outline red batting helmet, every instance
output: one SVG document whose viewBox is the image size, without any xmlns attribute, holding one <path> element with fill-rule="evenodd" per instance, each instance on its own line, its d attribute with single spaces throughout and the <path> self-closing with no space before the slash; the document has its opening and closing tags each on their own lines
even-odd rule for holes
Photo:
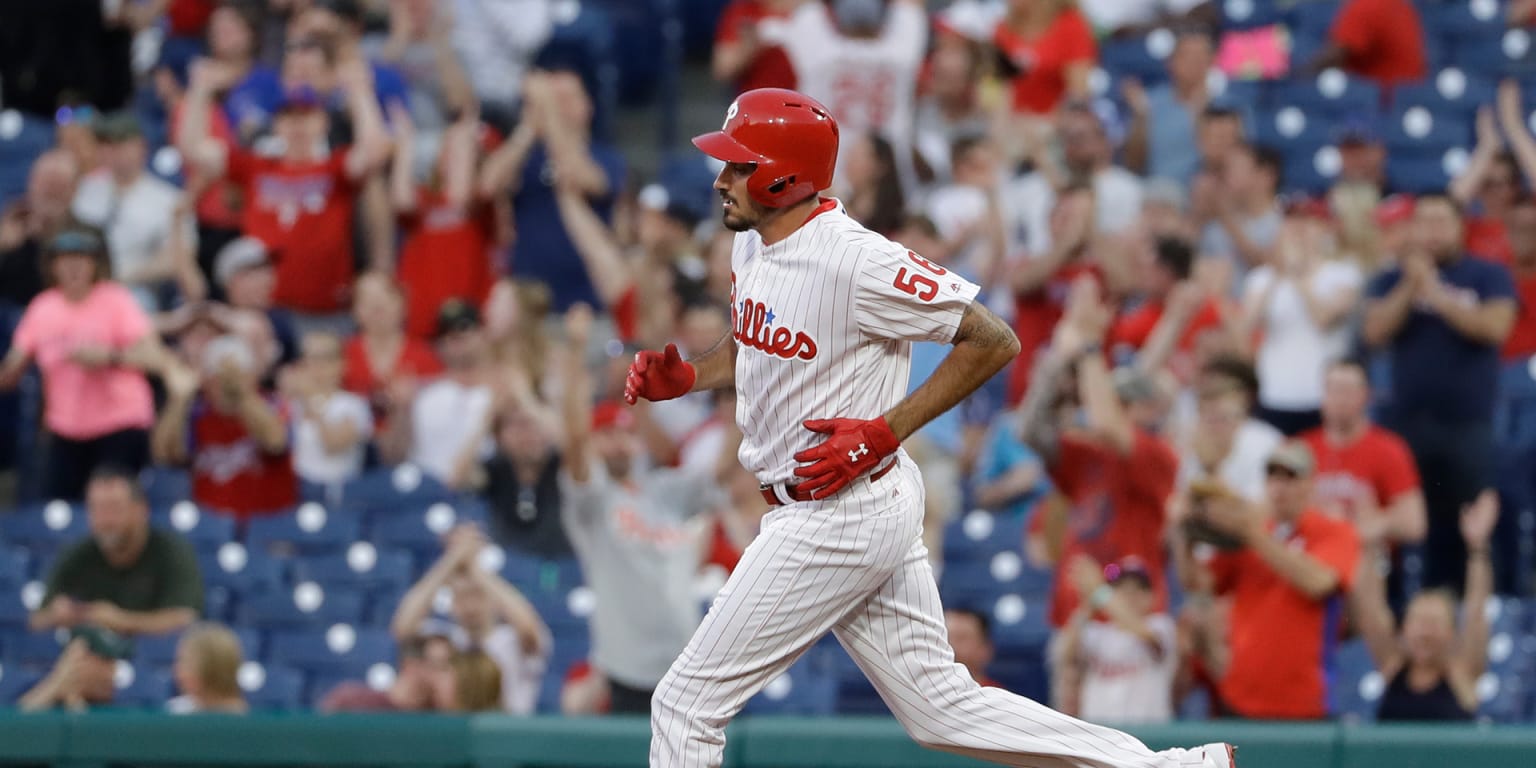
<svg viewBox="0 0 1536 768">
<path fill-rule="evenodd" d="M 824 106 L 803 94 L 787 89 L 763 88 L 744 92 L 729 106 L 722 130 L 694 137 L 693 143 L 709 156 L 728 163 L 754 163 L 757 167 L 748 181 L 748 190 L 752 198 L 764 206 L 779 208 L 793 205 L 831 186 L 837 157 L 839 136 L 836 122 Z"/>
</svg>

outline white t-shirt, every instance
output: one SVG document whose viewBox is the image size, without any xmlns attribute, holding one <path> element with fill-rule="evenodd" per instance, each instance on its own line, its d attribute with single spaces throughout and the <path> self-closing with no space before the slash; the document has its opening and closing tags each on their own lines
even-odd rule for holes
<svg viewBox="0 0 1536 768">
<path fill-rule="evenodd" d="M 1265 499 L 1266 467 L 1269 457 L 1278 446 L 1284 442 L 1284 436 L 1269 424 L 1250 418 L 1239 427 L 1231 450 L 1214 475 L 1230 490 L 1249 501 L 1260 502 Z M 1185 446 L 1181 452 L 1178 485 L 1181 490 L 1187 488 L 1192 481 L 1208 476 L 1191 448 Z"/>
<path fill-rule="evenodd" d="M 331 395 L 323 405 L 322 419 L 317 420 L 307 415 L 296 423 L 292 456 L 294 469 L 303 479 L 313 483 L 328 484 L 340 483 L 355 477 L 361 472 L 365 457 L 366 445 L 373 432 L 373 421 L 368 401 L 351 392 L 339 391 Z M 360 439 L 352 449 L 336 454 L 328 454 L 323 445 L 320 428 L 321 422 L 328 423 L 344 422 L 353 424 L 359 431 Z"/>
<path fill-rule="evenodd" d="M 839 32 L 824 3 L 803 4 L 787 19 L 763 19 L 758 30 L 764 41 L 777 43 L 784 49 L 796 73 L 799 90 L 826 105 L 838 123 L 841 137 L 838 168 L 842 168 L 855 136 L 876 131 L 892 144 L 905 188 L 912 189 L 915 181 L 910 162 L 915 110 L 914 103 L 917 77 L 927 45 L 928 15 L 920 4 L 903 2 L 891 4 L 880 36 L 868 39 L 847 38 Z"/>
<path fill-rule="evenodd" d="M 501 698 L 504 711 L 514 715 L 533 715 L 539 697 L 553 644 L 553 640 L 546 630 L 539 643 L 543 653 L 526 654 L 516 632 L 510 625 L 503 624 L 492 629 L 479 648 L 496 663 L 501 673 Z M 449 638 L 456 648 L 463 650 L 470 648 L 473 644 L 467 632 L 460 627 L 452 626 Z"/>
<path fill-rule="evenodd" d="M 1056 202 L 1056 193 L 1048 180 L 1040 173 L 1031 173 L 1014 180 L 1010 194 L 1005 195 L 1004 213 L 1011 254 L 1021 249 L 1032 255 L 1044 254 L 1051 247 L 1050 218 Z M 1095 229 L 1098 234 L 1117 234 L 1125 231 L 1138 221 L 1142 207 L 1143 189 L 1141 178 L 1118 166 L 1110 166 L 1095 174 L 1093 180 L 1095 199 Z"/>
<path fill-rule="evenodd" d="M 944 241 L 952 241 L 968 230 L 974 231 L 974 227 L 987 215 L 987 197 L 985 191 L 974 186 L 959 184 L 951 184 L 936 189 L 929 195 L 925 206 L 927 215 Z M 974 236 L 945 264 L 973 282 L 980 282 L 979 265 L 981 252 L 986 246 L 984 237 Z"/>
<path fill-rule="evenodd" d="M 1172 684 L 1178 661 L 1175 624 L 1167 614 L 1155 614 L 1147 618 L 1148 627 L 1157 638 L 1160 652 L 1156 652 L 1143 640 L 1108 622 L 1088 622 L 1080 636 L 1080 649 L 1087 667 L 1081 690 L 1080 718 L 1089 722 L 1105 724 L 1137 724 L 1169 722 L 1172 718 Z"/>
<path fill-rule="evenodd" d="M 1256 370 L 1260 382 L 1259 403 L 1268 408 L 1297 411 L 1317 409 L 1320 405 L 1326 366 L 1346 353 L 1349 339 L 1346 324 L 1341 322 L 1331 329 L 1320 329 L 1308 314 L 1304 298 L 1293 279 L 1284 279 L 1276 286 L 1263 318 L 1263 340 L 1257 351 Z M 1320 265 L 1311 279 L 1310 289 L 1318 299 L 1326 301 L 1361 287 L 1364 277 L 1357 265 L 1347 261 L 1330 261 Z M 1244 303 L 1252 304 L 1277 277 L 1276 269 L 1266 264 L 1250 272 L 1244 282 Z"/>
<path fill-rule="evenodd" d="M 445 483 L 451 478 L 455 464 L 461 453 L 480 432 L 492 406 L 493 394 L 487 386 L 466 386 L 445 375 L 421 389 L 412 404 L 412 441 L 409 460 L 435 479 Z"/>
<path fill-rule="evenodd" d="M 174 212 L 182 193 L 177 187 L 148 173 L 143 173 L 127 187 L 119 189 L 107 170 L 99 169 L 81 180 L 72 203 L 72 212 L 81 222 L 103 229 L 108 244 L 114 276 L 132 288 L 142 285 L 133 280 L 133 275 L 158 259 L 169 242 L 175 221 Z M 196 236 L 191 217 L 182 223 L 186 247 L 196 249 Z"/>
</svg>

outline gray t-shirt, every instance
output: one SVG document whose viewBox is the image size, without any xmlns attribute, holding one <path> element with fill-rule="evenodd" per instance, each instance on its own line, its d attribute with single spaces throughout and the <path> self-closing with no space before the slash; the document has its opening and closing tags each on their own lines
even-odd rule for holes
<svg viewBox="0 0 1536 768">
<path fill-rule="evenodd" d="M 1233 283 L 1229 295 L 1238 296 L 1242 281 L 1248 270 L 1260 265 L 1247 263 L 1229 234 L 1219 221 L 1212 221 L 1205 226 L 1200 241 L 1200 257 L 1227 259 L 1233 266 Z M 1254 217 L 1240 219 L 1239 226 L 1248 240 L 1259 248 L 1272 248 L 1277 241 L 1284 220 L 1277 205 Z"/>
<path fill-rule="evenodd" d="M 664 469 L 648 470 L 625 482 L 614 482 L 595 461 L 588 483 L 577 486 L 565 472 L 561 473 L 563 523 L 597 601 L 591 618 L 592 662 L 609 678 L 632 688 L 653 688 L 686 645 L 701 619 L 701 605 L 694 595 L 694 579 L 700 567 L 704 521 L 699 515 L 709 509 L 717 496 L 710 472 Z"/>
</svg>

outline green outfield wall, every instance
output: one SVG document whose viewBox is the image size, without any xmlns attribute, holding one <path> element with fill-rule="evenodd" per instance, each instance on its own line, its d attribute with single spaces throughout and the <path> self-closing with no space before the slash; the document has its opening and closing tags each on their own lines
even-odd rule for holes
<svg viewBox="0 0 1536 768">
<path fill-rule="evenodd" d="M 28 715 L 0 712 L 0 765 L 70 768 L 255 768 L 259 767 L 494 768 L 645 768 L 649 734 L 646 722 L 632 719 L 570 719 L 380 715 L 173 716 L 123 712 Z M 1242 768 L 1536 768 L 1536 727 L 1430 726 L 1362 726 L 1215 722 L 1132 729 L 1155 748 L 1225 739 L 1239 744 Z M 925 750 L 909 741 L 894 720 L 873 718 L 757 719 L 735 722 L 729 733 L 725 768 L 966 768 L 985 764 Z"/>
</svg>

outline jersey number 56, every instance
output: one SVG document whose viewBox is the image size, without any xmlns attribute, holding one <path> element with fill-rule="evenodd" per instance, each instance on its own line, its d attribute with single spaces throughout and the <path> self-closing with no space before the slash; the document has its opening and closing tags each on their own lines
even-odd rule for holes
<svg viewBox="0 0 1536 768">
<path fill-rule="evenodd" d="M 921 273 L 903 267 L 898 270 L 893 282 L 894 287 L 923 301 L 932 301 L 938 294 L 938 284 L 931 278 Z M 932 263 L 909 250 L 908 255 L 911 260 L 923 269 L 935 276 L 946 274 L 946 269 Z"/>
</svg>

